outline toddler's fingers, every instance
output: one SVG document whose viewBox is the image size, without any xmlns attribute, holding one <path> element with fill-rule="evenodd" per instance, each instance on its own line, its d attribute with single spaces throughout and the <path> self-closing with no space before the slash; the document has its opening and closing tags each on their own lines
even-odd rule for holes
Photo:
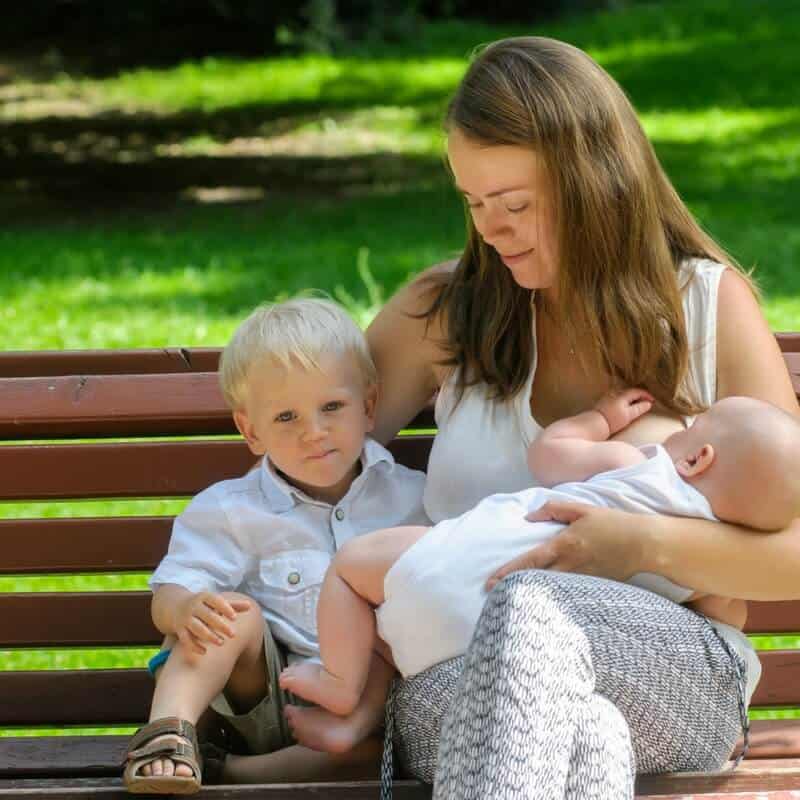
<svg viewBox="0 0 800 800">
<path fill-rule="evenodd" d="M 178 631 L 177 636 L 180 642 L 192 653 L 199 655 L 204 655 L 206 652 L 206 648 L 200 643 L 198 639 L 187 630 Z"/>
<path fill-rule="evenodd" d="M 223 644 L 223 638 L 206 624 L 205 621 L 195 615 L 189 622 L 186 629 L 200 642 L 213 644 L 218 646 Z"/>
<path fill-rule="evenodd" d="M 232 620 L 236 617 L 236 612 L 229 601 L 220 595 L 216 594 L 211 594 L 205 600 L 205 605 L 213 610 L 218 614 Z"/>
</svg>

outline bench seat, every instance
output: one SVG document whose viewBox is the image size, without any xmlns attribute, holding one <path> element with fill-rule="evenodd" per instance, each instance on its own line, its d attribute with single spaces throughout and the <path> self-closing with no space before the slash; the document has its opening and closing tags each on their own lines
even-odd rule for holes
<svg viewBox="0 0 800 800">
<path fill-rule="evenodd" d="M 0 353 L 0 500 L 24 502 L 130 498 L 184 498 L 213 482 L 243 473 L 254 461 L 236 433 L 216 383 L 219 350 L 174 348 L 162 350 Z M 10 736 L 0 739 L 0 798 L 127 798 L 119 776 L 127 735 L 68 735 L 73 727 L 139 725 L 146 719 L 153 683 L 144 669 L 0 671 L 0 726 L 62 728 L 64 736 Z M 152 570 L 167 548 L 172 518 L 168 516 L 0 519 L 1 576 L 65 575 L 146 572 Z M 0 593 L 0 649 L 154 646 L 161 640 L 149 617 L 149 592 L 52 592 Z M 735 772 L 640 776 L 637 798 L 800 798 L 800 720 L 755 720 L 749 755 Z M 761 651 L 764 675 L 752 703 L 757 708 L 779 708 L 800 706 L 800 649 Z M 203 788 L 200 796 L 220 798 L 377 798 L 377 782 L 343 782 L 332 784 L 269 785 Z M 800 630 L 800 602 L 750 603 L 747 632 L 796 636 Z M 390 446 L 397 460 L 424 469 L 432 440 L 433 419 L 429 410 L 411 424 L 417 432 L 397 437 Z M 797 391 L 800 387 L 800 334 L 777 335 Z M 394 795 L 397 800 L 430 798 L 430 788 L 415 781 L 398 781 Z"/>
</svg>

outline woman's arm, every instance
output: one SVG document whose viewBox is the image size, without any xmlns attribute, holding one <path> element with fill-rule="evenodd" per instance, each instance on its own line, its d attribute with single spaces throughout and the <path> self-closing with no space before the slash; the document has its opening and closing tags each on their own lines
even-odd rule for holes
<svg viewBox="0 0 800 800">
<path fill-rule="evenodd" d="M 427 308 L 432 300 L 432 295 L 423 278 L 434 272 L 453 269 L 455 262 L 448 262 L 431 268 L 398 292 L 378 314 L 365 333 L 378 370 L 380 382 L 376 424 L 373 436 L 384 445 L 425 407 L 441 384 L 444 369 L 436 363 L 444 357 L 442 342 L 444 333 L 440 319 L 427 320 L 415 316 Z"/>
<path fill-rule="evenodd" d="M 774 335 L 770 330 L 756 299 L 743 279 L 734 271 L 726 270 L 721 277 L 719 289 L 717 323 L 717 399 L 737 395 L 754 397 L 771 403 L 795 415 L 800 415 L 800 410 L 788 371 Z"/>
<path fill-rule="evenodd" d="M 676 583 L 692 587 L 700 593 L 762 601 L 800 599 L 800 520 L 793 521 L 785 530 L 774 533 L 751 531 L 726 523 L 689 518 L 639 514 L 569 502 L 549 502 L 527 517 L 532 521 L 554 521 L 569 525 L 563 532 L 501 568 L 490 579 L 490 586 L 510 573 L 526 569 L 548 569 L 593 575 L 624 581 L 641 571 L 660 574 Z"/>
<path fill-rule="evenodd" d="M 795 520 L 785 530 L 772 533 L 754 532 L 731 524 L 680 517 L 636 514 L 569 503 L 549 503 L 530 516 L 534 520 L 550 519 L 569 525 L 563 532 L 500 569 L 493 577 L 493 581 L 519 569 L 542 568 L 578 572 L 623 580 L 639 572 L 653 572 L 701 592 L 745 599 L 775 600 L 800 598 L 800 520 Z M 719 289 L 717 332 L 717 396 L 744 395 L 766 400 L 796 415 L 800 412 L 788 372 L 776 342 L 750 289 L 736 273 L 728 269 L 722 276 Z"/>
</svg>

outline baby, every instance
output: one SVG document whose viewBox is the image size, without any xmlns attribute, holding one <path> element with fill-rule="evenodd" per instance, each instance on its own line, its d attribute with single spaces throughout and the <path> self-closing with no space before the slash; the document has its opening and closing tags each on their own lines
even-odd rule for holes
<svg viewBox="0 0 800 800">
<path fill-rule="evenodd" d="M 259 762 L 256 772 L 263 781 L 286 781 L 300 773 L 313 780 L 329 779 L 354 765 L 377 764 L 380 742 L 360 753 L 349 746 L 379 726 L 384 695 L 395 671 L 379 658 L 372 673 L 378 698 L 362 707 L 375 709 L 375 717 L 354 714 L 337 728 L 330 722 L 317 736 L 317 749 L 337 753 L 336 758 L 297 747 L 286 717 L 300 730 L 319 731 L 318 719 L 333 716 L 320 709 L 296 707 L 278 685 L 279 672 L 289 662 L 317 656 L 316 606 L 322 580 L 336 550 L 351 539 L 383 526 L 428 522 L 422 508 L 423 474 L 396 464 L 388 451 L 366 435 L 372 430 L 377 396 L 377 374 L 362 332 L 341 308 L 325 300 L 303 299 L 259 308 L 240 325 L 222 356 L 219 379 L 236 425 L 254 455 L 264 457 L 260 465 L 242 477 L 217 483 L 200 493 L 175 520 L 169 550 L 151 578 L 153 621 L 166 638 L 162 651 L 151 661 L 151 671 L 158 674 L 149 723 L 132 738 L 124 778 L 129 792 L 192 793 L 201 789 L 201 768 L 194 726 L 209 704 L 237 730 Z"/>
<path fill-rule="evenodd" d="M 429 528 L 409 527 L 380 531 L 352 542 L 338 553 L 323 583 L 318 612 L 320 650 L 324 666 L 306 663 L 283 671 L 281 686 L 338 714 L 348 714 L 359 704 L 374 647 L 407 677 L 466 651 L 485 600 L 487 580 L 503 565 L 559 532 L 565 526 L 552 522 L 525 522 L 525 517 L 549 500 L 575 501 L 643 513 L 656 513 L 724 520 L 764 531 L 779 530 L 800 514 L 800 420 L 764 402 L 742 397 L 725 398 L 697 417 L 692 426 L 673 433 L 663 444 L 640 447 L 608 439 L 652 408 L 652 397 L 640 389 L 604 397 L 593 410 L 551 424 L 529 447 L 528 462 L 533 474 L 548 488 L 536 487 L 516 493 L 492 495 L 461 516 Z M 744 602 L 697 595 L 659 576 L 640 574 L 630 581 L 681 603 L 694 598 L 696 611 L 715 616 L 729 613 L 728 604 Z"/>
</svg>

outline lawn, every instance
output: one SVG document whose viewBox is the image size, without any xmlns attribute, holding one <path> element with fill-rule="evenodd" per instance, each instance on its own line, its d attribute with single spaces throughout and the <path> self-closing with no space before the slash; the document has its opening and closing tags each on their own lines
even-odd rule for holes
<svg viewBox="0 0 800 800">
<path fill-rule="evenodd" d="M 504 28 L 455 22 L 424 24 L 412 42 L 358 49 L 337 58 L 317 56 L 244 60 L 211 58 L 163 69 L 140 69 L 100 79 L 60 73 L 0 86 L 0 154 L 25 154 L 33 164 L 108 170 L 104 175 L 168 174 L 167 184 L 138 185 L 127 195 L 102 192 L 99 182 L 52 192 L 18 183 L 0 197 L 0 295 L 0 337 L 6 349 L 223 345 L 238 320 L 259 300 L 282 298 L 312 287 L 340 299 L 363 325 L 387 297 L 421 267 L 455 255 L 463 239 L 463 212 L 443 165 L 442 110 L 475 45 L 509 34 L 540 33 L 562 38 L 588 50 L 628 91 L 668 173 L 702 224 L 745 266 L 754 267 L 770 325 L 776 330 L 800 330 L 800 230 L 796 212 L 800 186 L 800 111 L 795 80 L 800 71 L 800 5 L 792 0 L 711 0 L 636 6 L 538 26 Z M 5 668 L 59 668 L 78 665 L 140 665 L 146 651 L 19 652 L 2 657 Z M 2 579 L 0 590 L 144 586 L 145 575 L 105 578 Z M 181 503 L 81 504 L 79 513 L 174 513 Z M 72 507 L 15 505 L 0 508 L 2 516 L 70 514 Z M 193 184 L 221 166 L 229 180 Z M 786 640 L 770 639 L 765 646 L 786 646 Z"/>
</svg>

